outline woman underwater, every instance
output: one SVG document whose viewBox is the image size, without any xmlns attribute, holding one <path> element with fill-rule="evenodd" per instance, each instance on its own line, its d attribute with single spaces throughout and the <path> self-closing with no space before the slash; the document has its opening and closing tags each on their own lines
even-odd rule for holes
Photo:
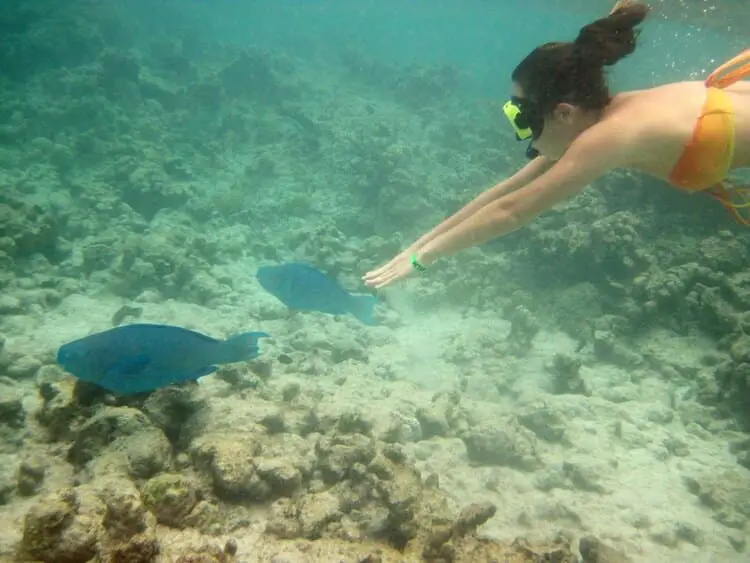
<svg viewBox="0 0 750 563">
<path fill-rule="evenodd" d="M 575 41 L 548 43 L 535 48 L 512 72 L 512 97 L 503 107 L 518 140 L 529 141 L 527 153 L 531 161 L 511 177 L 490 188 L 387 263 L 363 276 L 370 288 L 383 288 L 427 267 L 439 259 L 515 231 L 560 202 L 578 194 L 592 182 L 615 168 L 632 168 L 651 175 L 689 192 L 706 192 L 718 199 L 742 224 L 749 225 L 737 211 L 731 197 L 748 188 L 733 188 L 724 181 L 731 170 L 750 167 L 750 82 L 739 81 L 750 74 L 750 49 L 714 71 L 705 82 L 691 81 L 667 84 L 653 88 L 610 95 L 604 70 L 635 51 L 637 28 L 651 9 L 638 1 L 620 0 L 608 16 L 583 27 Z"/>
</svg>

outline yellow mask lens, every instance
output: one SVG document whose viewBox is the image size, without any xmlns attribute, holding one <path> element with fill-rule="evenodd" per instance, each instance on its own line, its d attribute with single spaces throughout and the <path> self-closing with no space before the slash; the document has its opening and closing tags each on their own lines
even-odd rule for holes
<svg viewBox="0 0 750 563">
<path fill-rule="evenodd" d="M 531 127 L 521 128 L 517 125 L 517 120 L 522 110 L 513 101 L 509 101 L 504 104 L 503 110 L 515 132 L 518 139 L 523 140 L 529 139 L 532 135 Z"/>
</svg>

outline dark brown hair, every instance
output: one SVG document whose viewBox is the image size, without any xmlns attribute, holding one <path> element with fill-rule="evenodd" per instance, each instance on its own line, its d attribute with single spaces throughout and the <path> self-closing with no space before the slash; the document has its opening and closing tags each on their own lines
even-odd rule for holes
<svg viewBox="0 0 750 563">
<path fill-rule="evenodd" d="M 559 102 L 566 102 L 588 110 L 602 109 L 610 102 L 611 98 L 605 74 L 604 67 L 613 65 L 634 51 L 638 33 L 635 29 L 645 18 L 650 10 L 649 6 L 635 1 L 620 1 L 608 16 L 583 27 L 575 41 L 548 43 L 535 48 L 513 71 L 512 78 L 523 90 L 523 95 L 544 115 L 549 115 Z"/>
</svg>

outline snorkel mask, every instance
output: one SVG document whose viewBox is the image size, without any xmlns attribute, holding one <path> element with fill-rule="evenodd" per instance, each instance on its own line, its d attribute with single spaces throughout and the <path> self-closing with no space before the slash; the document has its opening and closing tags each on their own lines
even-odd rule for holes
<svg viewBox="0 0 750 563">
<path fill-rule="evenodd" d="M 504 104 L 503 110 L 510 123 L 513 128 L 518 141 L 530 140 L 526 153 L 527 158 L 532 159 L 538 157 L 540 152 L 532 147 L 532 143 L 541 135 L 544 123 L 543 118 L 528 100 L 513 95 L 510 100 Z"/>
</svg>

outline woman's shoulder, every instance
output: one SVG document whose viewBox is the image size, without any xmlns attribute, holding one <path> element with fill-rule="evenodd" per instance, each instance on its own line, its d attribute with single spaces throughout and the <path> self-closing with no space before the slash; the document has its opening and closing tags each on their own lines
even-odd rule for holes
<svg viewBox="0 0 750 563">
<path fill-rule="evenodd" d="M 658 119 L 665 114 L 677 114 L 684 113 L 695 114 L 699 112 L 705 100 L 706 92 L 705 84 L 700 81 L 689 81 L 672 83 L 636 90 L 631 90 L 616 94 L 608 105 L 605 111 L 605 116 L 625 116 L 630 119 L 637 117 L 641 120 L 651 118 Z"/>
<path fill-rule="evenodd" d="M 706 97 L 706 89 L 703 83 L 695 81 L 668 84 L 647 89 L 627 91 L 614 97 L 599 124 L 600 128 L 599 134 L 610 143 L 618 145 L 627 156 L 627 161 L 632 165 L 651 170 L 659 167 L 660 163 L 678 158 L 685 144 L 692 134 L 695 124 L 701 113 Z"/>
</svg>

